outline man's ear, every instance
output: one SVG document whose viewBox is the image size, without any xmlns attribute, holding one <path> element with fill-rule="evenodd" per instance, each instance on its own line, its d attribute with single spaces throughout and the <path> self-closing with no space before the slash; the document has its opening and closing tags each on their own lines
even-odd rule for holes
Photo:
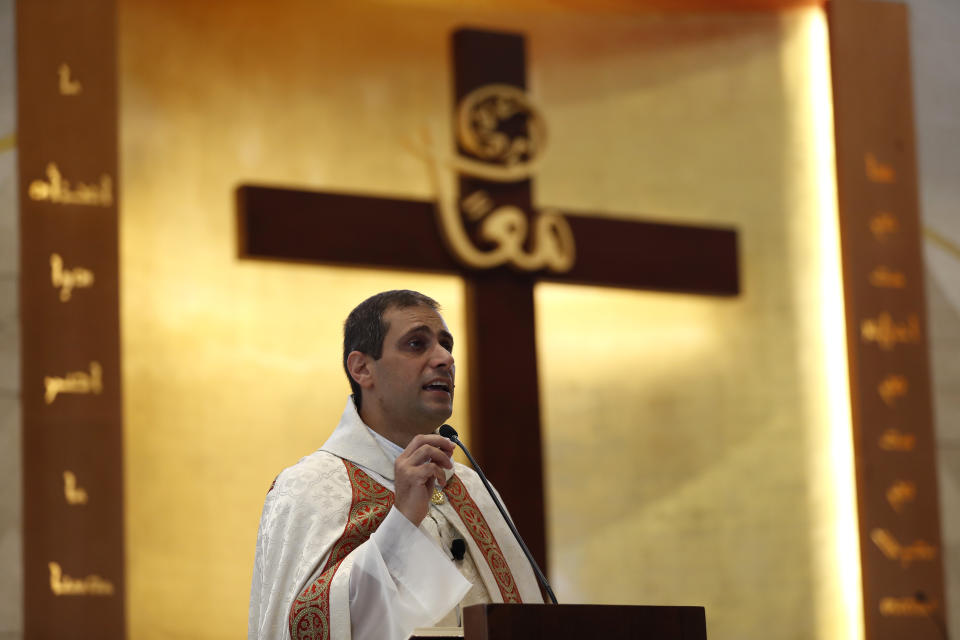
<svg viewBox="0 0 960 640">
<path fill-rule="evenodd" d="M 370 389 L 373 385 L 373 376 L 369 363 L 371 359 L 369 355 L 356 350 L 349 353 L 347 359 L 347 368 L 352 378 L 363 389 Z"/>
</svg>

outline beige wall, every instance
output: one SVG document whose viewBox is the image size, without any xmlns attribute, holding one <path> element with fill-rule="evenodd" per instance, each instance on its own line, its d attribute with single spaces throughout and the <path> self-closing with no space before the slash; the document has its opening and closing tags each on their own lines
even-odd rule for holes
<svg viewBox="0 0 960 640">
<path fill-rule="evenodd" d="M 957 169 L 960 164 L 960 121 L 956 118 L 960 98 L 960 77 L 954 63 L 960 54 L 960 47 L 955 36 L 960 26 L 960 5 L 950 0 L 910 0 L 911 30 L 918 155 L 920 167 L 921 215 L 927 234 L 925 244 L 927 297 L 942 516 L 942 529 L 948 600 L 946 608 L 952 636 L 960 633 L 960 218 L 957 214 L 960 197 Z"/>
<path fill-rule="evenodd" d="M 841 317 L 822 301 L 831 275 L 831 211 L 821 207 L 808 58 L 818 48 L 818 12 L 680 15 L 477 11 L 471 14 L 417 7 L 333 7 L 316 3 L 233 3 L 229 12 L 210 2 L 121 2 L 122 284 L 130 631 L 133 637 L 236 637 L 243 633 L 256 524 L 264 491 L 277 471 L 318 446 L 334 425 L 347 393 L 337 362 L 338 327 L 349 308 L 367 294 L 396 285 L 423 289 L 445 303 L 453 331 L 463 334 L 462 286 L 453 278 L 238 261 L 235 256 L 232 190 L 245 181 L 424 198 L 433 196 L 424 166 L 405 148 L 405 140 L 427 123 L 448 141 L 450 84 L 447 45 L 449 30 L 463 23 L 522 31 L 528 35 L 530 86 L 551 128 L 550 149 L 536 183 L 537 203 L 618 216 L 738 226 L 741 236 L 744 295 L 730 300 L 551 286 L 537 288 L 539 354 L 547 449 L 550 571 L 563 601 L 706 605 L 710 638 L 829 638 L 846 624 L 834 559 L 832 486 L 823 479 L 831 433 L 825 319 Z M 462 397 L 454 418 L 468 428 Z M 461 373 L 470 354 L 458 354 Z"/>
<path fill-rule="evenodd" d="M 13 0 L 0 0 L 0 488 L 0 577 L 0 640 L 11 640 L 22 637 L 23 629 L 22 609 L 21 452 L 20 364 L 18 294 L 19 255 L 18 250 L 18 216 L 15 132 L 16 124 L 16 93 L 15 14 Z"/>
</svg>

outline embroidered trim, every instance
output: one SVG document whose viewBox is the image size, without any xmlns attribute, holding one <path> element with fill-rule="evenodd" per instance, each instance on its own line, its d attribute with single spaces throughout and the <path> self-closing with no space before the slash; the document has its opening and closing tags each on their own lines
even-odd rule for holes
<svg viewBox="0 0 960 640">
<path fill-rule="evenodd" d="M 456 512 L 467 527 L 489 566 L 497 582 L 500 592 L 505 603 L 517 603 L 522 602 L 514 579 L 504 556 L 482 513 L 475 503 L 458 477 L 455 475 L 450 478 L 444 490 Z"/>
<path fill-rule="evenodd" d="M 350 552 L 367 540 L 383 521 L 394 502 L 394 494 L 371 478 L 359 468 L 347 460 L 342 460 L 346 467 L 352 490 L 352 498 L 350 512 L 343 534 L 334 544 L 320 575 L 305 588 L 294 601 L 289 613 L 289 629 L 292 640 L 328 640 L 330 636 L 329 621 L 329 589 L 337 569 Z"/>
</svg>

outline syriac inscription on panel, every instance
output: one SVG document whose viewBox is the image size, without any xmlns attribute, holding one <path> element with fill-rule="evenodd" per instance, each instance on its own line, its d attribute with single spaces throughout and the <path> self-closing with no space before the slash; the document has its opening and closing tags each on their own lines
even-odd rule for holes
<svg viewBox="0 0 960 640">
<path fill-rule="evenodd" d="M 58 87 L 60 95 L 69 96 L 74 96 L 82 93 L 82 84 L 72 75 L 72 71 L 70 67 L 67 63 L 62 63 L 58 68 L 57 74 L 58 76 Z"/>
<path fill-rule="evenodd" d="M 875 154 L 868 152 L 864 155 L 865 174 L 870 182 L 881 184 L 893 184 L 896 180 L 896 173 L 892 165 L 882 163 L 877 158 Z"/>
<path fill-rule="evenodd" d="M 52 162 L 47 164 L 46 171 L 46 179 L 35 179 L 29 185 L 28 194 L 31 200 L 41 202 L 45 201 L 57 204 L 109 207 L 113 205 L 113 178 L 106 174 L 102 174 L 97 182 L 77 182 L 73 184 L 68 180 L 64 178 L 57 164 Z"/>
<path fill-rule="evenodd" d="M 903 568 L 908 568 L 914 561 L 933 561 L 937 556 L 937 548 L 922 540 L 918 540 L 906 546 L 901 545 L 890 532 L 882 528 L 875 528 L 871 533 L 871 539 L 884 555 L 891 560 L 899 561 Z"/>
<path fill-rule="evenodd" d="M 871 285 L 878 288 L 901 289 L 905 288 L 907 284 L 907 278 L 903 272 L 891 269 L 885 266 L 881 265 L 872 270 L 870 274 L 869 279 Z"/>
<path fill-rule="evenodd" d="M 52 286 L 59 290 L 59 298 L 61 302 L 68 302 L 71 298 L 73 289 L 88 288 L 93 286 L 95 279 L 93 271 L 84 267 L 64 268 L 63 258 L 56 252 L 50 255 L 50 277 Z"/>
<path fill-rule="evenodd" d="M 907 394 L 909 385 L 906 377 L 902 375 L 894 375 L 892 374 L 883 379 L 878 385 L 877 390 L 884 403 L 891 407 L 895 405 L 896 401 L 903 397 Z"/>
<path fill-rule="evenodd" d="M 866 342 L 871 342 L 875 343 L 885 350 L 889 351 L 899 344 L 917 344 L 920 340 L 920 328 L 919 319 L 916 314 L 910 314 L 906 320 L 899 322 L 895 321 L 890 313 L 884 312 L 875 318 L 869 318 L 861 321 L 861 338 Z"/>
<path fill-rule="evenodd" d="M 79 486 L 76 476 L 72 471 L 67 470 L 63 472 L 64 486 L 64 493 L 67 503 L 71 505 L 86 505 L 89 498 L 86 490 Z"/>
<path fill-rule="evenodd" d="M 853 418 L 864 623 L 863 637 L 881 639 L 907 638 L 929 640 L 946 635 L 942 628 L 943 591 L 942 559 L 928 360 L 920 229 L 908 74 L 909 29 L 905 7 L 896 3 L 836 2 L 827 5 L 831 29 L 831 53 L 835 107 L 839 124 L 836 129 L 838 191 Z"/>
<path fill-rule="evenodd" d="M 17 2 L 17 95 L 22 99 L 16 132 L 19 205 L 22 363 L 23 475 L 24 503 L 34 505 L 23 513 L 23 633 L 29 638 L 124 638 L 125 612 L 122 498 L 121 389 L 105 377 L 120 370 L 118 323 L 118 193 L 116 0 Z"/>
<path fill-rule="evenodd" d="M 61 565 L 56 562 L 49 562 L 48 567 L 51 592 L 57 596 L 112 596 L 115 592 L 114 583 L 96 574 L 90 575 L 81 579 L 73 578 L 63 572 Z"/>
<path fill-rule="evenodd" d="M 898 218 L 889 212 L 883 211 L 873 216 L 869 222 L 869 227 L 871 232 L 877 240 L 882 240 L 895 233 L 900 230 L 900 224 Z"/>
<path fill-rule="evenodd" d="M 90 394 L 99 395 L 102 391 L 102 367 L 98 362 L 92 361 L 89 365 L 89 371 L 73 371 L 62 377 L 50 376 L 44 378 L 45 393 L 44 398 L 46 404 L 52 404 L 60 394 L 78 394 L 83 395 Z"/>
<path fill-rule="evenodd" d="M 931 601 L 926 601 L 920 600 L 915 597 L 883 597 L 879 603 L 879 610 L 881 615 L 889 617 L 927 617 L 938 609 L 938 603 Z"/>
<path fill-rule="evenodd" d="M 913 450 L 916 444 L 916 435 L 909 433 L 904 433 L 897 429 L 893 428 L 887 428 L 882 434 L 878 442 L 879 447 L 885 451 L 898 452 L 909 452 Z"/>
<path fill-rule="evenodd" d="M 905 505 L 911 502 L 916 498 L 917 490 L 915 483 L 902 480 L 899 480 L 887 489 L 886 496 L 887 500 L 893 510 L 899 513 L 903 509 Z"/>
</svg>

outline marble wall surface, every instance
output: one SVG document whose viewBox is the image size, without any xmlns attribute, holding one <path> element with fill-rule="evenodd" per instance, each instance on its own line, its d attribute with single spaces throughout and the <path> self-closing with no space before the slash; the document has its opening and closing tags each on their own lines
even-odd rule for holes
<svg viewBox="0 0 960 640">
<path fill-rule="evenodd" d="M 921 198 L 921 215 L 925 230 L 926 282 L 942 521 L 942 529 L 948 601 L 945 606 L 953 636 L 960 630 L 960 218 L 957 214 L 960 201 L 960 184 L 957 179 L 957 168 L 960 164 L 960 121 L 956 116 L 960 100 L 960 73 L 955 62 L 960 55 L 960 44 L 954 36 L 960 27 L 960 7 L 955 0 L 910 0 L 914 92 Z"/>
<path fill-rule="evenodd" d="M 11 640 L 22 637 L 21 496 L 19 364 L 18 283 L 18 246 L 15 127 L 16 113 L 15 5 L 13 0 L 0 0 L 0 567 L 4 567 L 0 574 L 0 640 Z"/>
</svg>

